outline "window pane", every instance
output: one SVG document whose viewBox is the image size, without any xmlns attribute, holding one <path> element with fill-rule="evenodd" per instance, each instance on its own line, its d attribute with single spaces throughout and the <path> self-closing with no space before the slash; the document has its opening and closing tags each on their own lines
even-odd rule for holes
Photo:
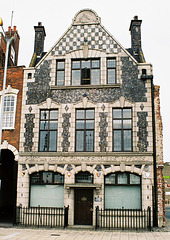
<svg viewBox="0 0 170 240">
<path fill-rule="evenodd" d="M 115 180 L 116 176 L 115 174 L 110 174 L 106 176 L 105 179 L 105 184 L 115 184 Z"/>
<path fill-rule="evenodd" d="M 59 62 L 57 62 L 57 69 L 64 69 L 65 67 L 65 62 L 63 61 Z"/>
<path fill-rule="evenodd" d="M 128 182 L 127 173 L 119 173 L 117 176 L 118 185 L 119 184 L 127 184 Z"/>
<path fill-rule="evenodd" d="M 49 124 L 49 129 L 58 129 L 58 121 L 50 121 Z"/>
<path fill-rule="evenodd" d="M 52 172 L 43 172 L 43 183 L 52 183 Z"/>
<path fill-rule="evenodd" d="M 48 119 L 49 117 L 49 112 L 47 111 L 41 111 L 41 119 Z"/>
<path fill-rule="evenodd" d="M 33 207 L 41 206 L 42 207 L 63 207 L 64 205 L 64 186 L 62 185 L 33 185 L 31 186 L 30 195 L 30 206 Z"/>
<path fill-rule="evenodd" d="M 93 144 L 94 140 L 93 133 L 94 135 L 93 131 L 86 131 L 86 151 L 93 151 Z"/>
<path fill-rule="evenodd" d="M 57 131 L 50 131 L 49 134 L 49 151 L 56 151 L 57 149 Z"/>
<path fill-rule="evenodd" d="M 84 121 L 85 120 L 77 120 L 76 123 L 76 129 L 84 129 L 85 128 Z"/>
<path fill-rule="evenodd" d="M 121 110 L 122 109 L 114 109 L 113 112 L 113 118 L 121 118 L 122 117 Z"/>
<path fill-rule="evenodd" d="M 123 109 L 123 118 L 131 118 L 131 109 Z"/>
<path fill-rule="evenodd" d="M 131 151 L 132 149 L 132 144 L 131 146 L 132 141 L 131 130 L 125 130 L 123 131 L 124 135 L 123 137 L 124 141 L 124 151 Z"/>
<path fill-rule="evenodd" d="M 122 127 L 122 120 L 113 120 L 113 128 L 116 129 L 121 129 Z"/>
<path fill-rule="evenodd" d="M 93 175 L 88 172 L 79 172 L 79 173 L 75 175 L 75 182 L 78 183 L 93 183 Z"/>
<path fill-rule="evenodd" d="M 40 124 L 40 128 L 41 130 L 45 130 L 48 129 L 48 121 L 41 121 Z"/>
<path fill-rule="evenodd" d="M 64 183 L 64 176 L 58 173 L 54 173 L 54 183 Z"/>
<path fill-rule="evenodd" d="M 140 184 L 140 176 L 138 176 L 134 174 L 130 174 L 130 184 Z"/>
<path fill-rule="evenodd" d="M 84 68 L 86 69 L 82 69 L 81 75 L 82 74 L 81 80 L 81 84 L 83 85 L 88 84 L 90 84 L 90 69 Z"/>
<path fill-rule="evenodd" d="M 94 120 L 87 120 L 86 123 L 86 129 L 94 129 Z"/>
<path fill-rule="evenodd" d="M 76 119 L 84 119 L 85 117 L 85 111 L 83 110 L 77 110 L 76 113 Z"/>
<path fill-rule="evenodd" d="M 116 66 L 116 60 L 114 59 L 107 59 L 107 67 L 110 68 L 115 68 Z"/>
<path fill-rule="evenodd" d="M 115 69 L 108 69 L 108 84 L 114 84 L 116 79 L 115 73 Z"/>
<path fill-rule="evenodd" d="M 114 143 L 113 147 L 113 151 L 121 151 L 122 149 L 122 144 L 121 131 L 117 130 L 114 130 L 113 133 L 113 145 Z"/>
<path fill-rule="evenodd" d="M 77 131 L 76 134 L 76 151 L 83 151 L 84 149 L 84 131 Z"/>
<path fill-rule="evenodd" d="M 122 209 L 123 206 L 126 209 L 140 209 L 141 207 L 141 193 L 140 186 L 105 186 L 105 208 L 108 209 L 106 208 Z"/>
<path fill-rule="evenodd" d="M 92 68 L 99 68 L 100 66 L 100 60 L 92 60 Z"/>
<path fill-rule="evenodd" d="M 95 85 L 96 83 L 96 85 L 100 84 L 100 70 L 98 69 L 92 69 L 91 72 L 91 84 Z"/>
<path fill-rule="evenodd" d="M 86 60 L 88 61 L 82 61 L 82 69 L 85 68 L 90 68 L 90 60 Z"/>
<path fill-rule="evenodd" d="M 50 113 L 50 119 L 58 119 L 58 110 L 51 110 Z"/>
<path fill-rule="evenodd" d="M 123 127 L 124 129 L 127 128 L 125 129 L 130 128 L 128 129 L 132 128 L 131 124 L 131 120 L 123 120 Z"/>
<path fill-rule="evenodd" d="M 80 61 L 72 61 L 72 69 L 80 69 Z"/>
<path fill-rule="evenodd" d="M 65 75 L 64 71 L 58 71 L 57 74 L 57 85 L 59 86 L 63 86 L 64 85 L 64 81 Z"/>
<path fill-rule="evenodd" d="M 47 131 L 41 131 L 40 134 L 40 151 L 47 151 L 47 147 L 48 133 Z"/>
<path fill-rule="evenodd" d="M 80 72 L 81 74 L 80 70 L 72 70 L 72 85 L 80 85 L 80 80 L 81 78 L 80 75 L 81 77 Z"/>
<path fill-rule="evenodd" d="M 88 109 L 90 110 L 86 110 L 86 119 L 94 119 L 94 110 L 92 109 Z"/>
</svg>

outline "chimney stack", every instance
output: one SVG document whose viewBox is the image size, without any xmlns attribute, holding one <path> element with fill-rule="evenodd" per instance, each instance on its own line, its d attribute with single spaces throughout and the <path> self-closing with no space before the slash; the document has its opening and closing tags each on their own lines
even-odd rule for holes
<svg viewBox="0 0 170 240">
<path fill-rule="evenodd" d="M 42 22 L 38 22 L 38 26 L 34 26 L 35 32 L 34 50 L 34 54 L 35 53 L 38 55 L 36 56 L 41 56 L 41 55 L 44 50 L 44 43 L 45 37 L 46 35 L 44 26 L 42 26 Z"/>
<path fill-rule="evenodd" d="M 138 16 L 134 16 L 134 18 L 135 19 L 131 20 L 131 22 L 129 30 L 131 33 L 131 47 L 133 51 L 134 56 L 135 55 L 138 55 L 139 51 L 141 48 L 141 26 L 142 20 L 138 20 Z"/>
</svg>

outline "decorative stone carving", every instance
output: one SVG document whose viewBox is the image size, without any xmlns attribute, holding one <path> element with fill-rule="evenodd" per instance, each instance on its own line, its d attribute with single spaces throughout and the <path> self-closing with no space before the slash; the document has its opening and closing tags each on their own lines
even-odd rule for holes
<svg viewBox="0 0 170 240">
<path fill-rule="evenodd" d="M 73 24 L 83 24 L 87 23 L 89 24 L 92 23 L 90 24 L 94 23 L 92 24 L 96 23 L 100 23 L 100 18 L 98 16 L 93 10 L 89 9 L 86 9 L 82 10 L 78 12 L 73 20 Z"/>
<path fill-rule="evenodd" d="M 25 116 L 26 120 L 25 127 L 25 134 L 24 132 L 25 141 L 24 146 L 25 152 L 30 152 L 32 151 L 33 141 L 34 134 L 33 131 L 34 125 L 33 121 L 35 117 L 35 114 L 26 114 Z"/>
<path fill-rule="evenodd" d="M 147 152 L 148 140 L 147 142 L 148 133 L 147 129 L 148 123 L 146 117 L 147 119 L 148 113 L 146 112 L 138 112 L 137 114 L 138 118 L 138 122 L 137 125 L 139 130 L 138 131 L 137 135 L 139 138 L 137 146 L 138 146 L 140 152 Z"/>
<path fill-rule="evenodd" d="M 63 119 L 62 128 L 63 130 L 62 135 L 63 139 L 62 144 L 62 151 L 64 152 L 68 152 L 68 149 L 70 145 L 69 138 L 70 137 L 69 130 L 70 124 L 69 120 L 71 116 L 71 113 L 63 113 L 62 115 Z"/>
<path fill-rule="evenodd" d="M 108 135 L 107 130 L 108 123 L 107 122 L 107 113 L 100 112 L 102 113 L 99 113 L 100 120 L 99 124 L 100 130 L 99 134 L 100 140 L 99 144 L 100 148 L 101 153 L 102 152 L 106 152 L 107 142 L 107 140 L 106 139 Z"/>
</svg>

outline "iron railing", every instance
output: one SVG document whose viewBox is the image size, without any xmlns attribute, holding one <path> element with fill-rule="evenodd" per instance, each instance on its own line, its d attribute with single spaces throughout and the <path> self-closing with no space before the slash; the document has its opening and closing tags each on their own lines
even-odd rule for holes
<svg viewBox="0 0 170 240">
<path fill-rule="evenodd" d="M 131 209 L 103 209 L 99 209 L 99 207 L 96 207 L 96 229 L 106 229 L 110 230 L 111 229 L 119 229 L 124 230 L 133 229 L 137 230 L 140 229 L 151 230 L 151 209 L 149 206 L 147 210 Z"/>
<path fill-rule="evenodd" d="M 32 226 L 41 227 L 61 227 L 66 228 L 68 225 L 68 211 L 69 207 L 60 208 L 48 207 L 20 207 L 20 206 L 16 208 L 16 225 Z"/>
</svg>

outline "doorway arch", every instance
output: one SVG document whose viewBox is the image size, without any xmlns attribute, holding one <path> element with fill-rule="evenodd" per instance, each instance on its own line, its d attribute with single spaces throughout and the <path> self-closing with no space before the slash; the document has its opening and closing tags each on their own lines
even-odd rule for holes
<svg viewBox="0 0 170 240">
<path fill-rule="evenodd" d="M 0 169 L 0 224 L 5 223 L 14 223 L 15 221 L 15 212 L 16 202 L 17 182 L 17 175 L 18 165 L 16 161 L 15 160 L 15 156 L 11 150 L 7 149 L 3 149 L 1 150 Z"/>
</svg>

